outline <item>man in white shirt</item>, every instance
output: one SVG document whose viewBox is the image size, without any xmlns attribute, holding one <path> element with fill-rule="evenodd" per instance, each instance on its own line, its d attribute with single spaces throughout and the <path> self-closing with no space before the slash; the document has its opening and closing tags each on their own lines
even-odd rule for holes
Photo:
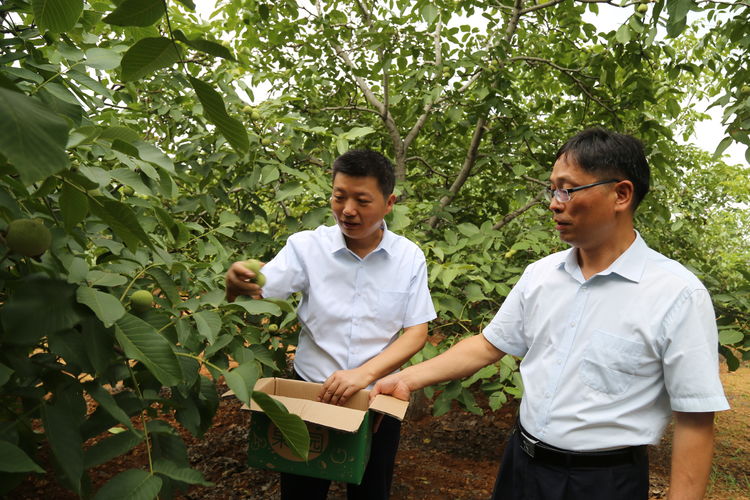
<svg viewBox="0 0 750 500">
<path fill-rule="evenodd" d="M 342 404 L 354 393 L 373 384 L 377 379 L 396 370 L 424 346 L 427 336 L 427 322 L 436 317 L 427 285 L 427 272 L 424 254 L 414 243 L 388 230 L 383 219 L 392 209 L 396 199 L 393 191 L 395 180 L 392 164 L 383 156 L 370 150 L 353 150 L 337 158 L 333 165 L 333 188 L 331 206 L 337 225 L 297 233 L 289 237 L 285 247 L 262 269 L 267 281 L 261 290 L 252 280 L 256 276 L 238 261 L 226 272 L 227 297 L 231 302 L 239 295 L 285 298 L 296 292 L 302 293 L 297 312 L 301 327 L 294 363 L 295 376 L 308 381 L 324 383 L 318 399 L 326 403 Z M 348 499 L 388 499 L 401 422 L 385 416 L 373 438 L 371 455 L 361 485 L 348 485 Z M 286 474 L 281 475 L 282 499 L 325 499 L 331 481 Z"/>
<path fill-rule="evenodd" d="M 712 463 L 714 411 L 729 409 L 718 374 L 718 339 L 713 308 L 707 290 L 687 268 L 648 248 L 633 226 L 633 213 L 649 189 L 650 173 L 641 142 L 630 136 L 590 128 L 570 139 L 559 151 L 551 175 L 548 196 L 556 230 L 572 248 L 530 264 L 489 325 L 479 335 L 463 340 L 444 354 L 379 381 L 372 392 L 407 398 L 411 391 L 446 380 L 463 378 L 508 354 L 524 358 L 519 366 L 524 386 L 518 424 L 507 445 L 493 495 L 497 499 L 569 499 L 644 500 L 648 498 L 648 463 L 645 445 L 657 443 L 671 418 L 675 419 L 669 499 L 702 499 Z"/>
</svg>

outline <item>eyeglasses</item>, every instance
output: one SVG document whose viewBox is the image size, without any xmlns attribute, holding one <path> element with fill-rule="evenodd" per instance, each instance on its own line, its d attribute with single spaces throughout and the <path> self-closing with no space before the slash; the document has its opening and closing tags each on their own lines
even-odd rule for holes
<svg viewBox="0 0 750 500">
<path fill-rule="evenodd" d="M 604 184 L 620 182 L 620 180 L 614 179 L 610 179 L 608 180 L 604 180 L 589 184 L 573 188 L 565 189 L 561 189 L 545 188 L 544 193 L 547 200 L 550 201 L 554 198 L 559 202 L 564 203 L 570 201 L 574 192 L 590 188 L 596 186 Z"/>
</svg>

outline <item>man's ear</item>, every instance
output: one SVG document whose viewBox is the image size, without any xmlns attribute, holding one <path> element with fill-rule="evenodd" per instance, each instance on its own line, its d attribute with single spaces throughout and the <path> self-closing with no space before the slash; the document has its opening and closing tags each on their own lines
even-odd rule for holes
<svg viewBox="0 0 750 500">
<path fill-rule="evenodd" d="M 615 211 L 632 210 L 632 205 L 634 194 L 634 184 L 629 180 L 625 180 L 618 182 L 615 186 L 616 202 Z"/>
<path fill-rule="evenodd" d="M 386 199 L 386 209 L 385 214 L 387 214 L 391 212 L 394 205 L 396 201 L 396 195 L 392 193 Z"/>
</svg>

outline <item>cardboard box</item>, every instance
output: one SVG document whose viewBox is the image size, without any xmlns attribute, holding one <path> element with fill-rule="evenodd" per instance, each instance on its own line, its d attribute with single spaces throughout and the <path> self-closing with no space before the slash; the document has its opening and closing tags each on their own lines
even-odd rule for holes
<svg viewBox="0 0 750 500">
<path fill-rule="evenodd" d="M 249 408 L 252 412 L 249 436 L 248 465 L 282 472 L 360 484 L 369 458 L 373 425 L 377 418 L 377 413 L 386 414 L 402 420 L 409 403 L 389 396 L 379 395 L 369 404 L 369 390 L 363 390 L 353 395 L 345 405 L 338 406 L 315 401 L 322 384 L 277 378 L 264 378 L 257 381 L 254 390 L 264 392 L 283 403 L 290 413 L 300 416 L 307 424 L 310 435 L 310 450 L 307 462 L 296 456 L 284 442 L 280 432 L 254 401 Z"/>
</svg>

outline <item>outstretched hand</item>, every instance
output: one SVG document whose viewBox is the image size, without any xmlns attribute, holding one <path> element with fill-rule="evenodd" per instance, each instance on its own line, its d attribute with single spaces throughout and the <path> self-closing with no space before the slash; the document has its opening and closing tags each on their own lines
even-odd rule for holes
<svg viewBox="0 0 750 500">
<path fill-rule="evenodd" d="M 338 405 L 342 405 L 354 394 L 360 390 L 368 386 L 371 381 L 366 375 L 359 370 L 355 369 L 351 370 L 339 370 L 333 373 L 324 383 L 318 396 L 318 401 Z"/>
<path fill-rule="evenodd" d="M 400 373 L 395 373 L 379 380 L 371 391 L 370 394 L 370 402 L 379 394 L 390 395 L 399 399 L 406 401 L 410 399 L 411 390 L 403 379 Z"/>
<path fill-rule="evenodd" d="M 233 302 L 238 296 L 243 295 L 249 296 L 255 299 L 262 299 L 262 289 L 254 281 L 256 274 L 244 265 L 241 260 L 232 264 L 226 274 L 225 280 L 226 284 L 226 297 L 228 302 Z"/>
</svg>

